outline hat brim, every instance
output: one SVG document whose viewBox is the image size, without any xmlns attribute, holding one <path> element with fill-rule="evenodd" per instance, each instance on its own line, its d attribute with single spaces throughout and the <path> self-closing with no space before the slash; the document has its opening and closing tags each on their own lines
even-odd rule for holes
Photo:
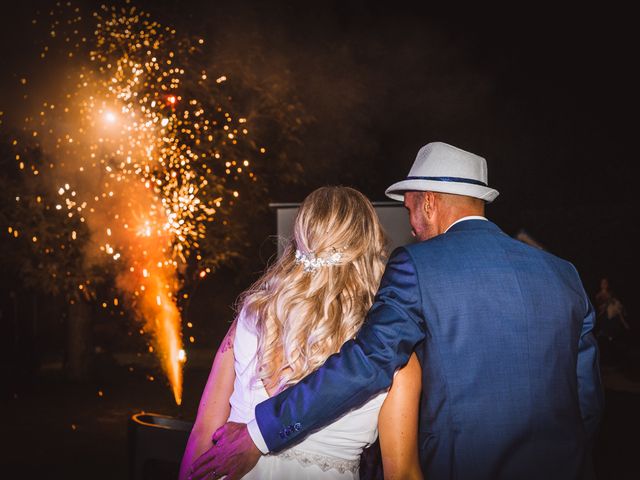
<svg viewBox="0 0 640 480">
<path fill-rule="evenodd" d="M 411 179 L 398 182 L 390 186 L 384 193 L 393 200 L 404 201 L 404 193 L 408 191 L 428 191 L 461 195 L 468 196 L 480 199 L 490 203 L 499 195 L 498 191 L 485 186 L 458 182 L 439 181 L 416 179 Z"/>
</svg>

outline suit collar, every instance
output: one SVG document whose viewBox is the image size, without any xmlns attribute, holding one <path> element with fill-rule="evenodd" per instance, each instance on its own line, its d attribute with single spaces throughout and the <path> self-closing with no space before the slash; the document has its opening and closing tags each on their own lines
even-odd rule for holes
<svg viewBox="0 0 640 480">
<path fill-rule="evenodd" d="M 501 232 L 500 228 L 495 224 L 489 220 L 479 219 L 466 219 L 454 224 L 449 228 L 445 234 L 448 233 L 460 231 L 468 231 L 477 230 L 494 231 Z"/>
<path fill-rule="evenodd" d="M 465 221 L 474 219 L 479 220 L 487 221 L 487 217 L 476 215 L 472 215 L 474 216 L 468 216 L 462 217 L 452 223 L 443 233 L 445 233 L 449 230 L 456 224 Z"/>
</svg>

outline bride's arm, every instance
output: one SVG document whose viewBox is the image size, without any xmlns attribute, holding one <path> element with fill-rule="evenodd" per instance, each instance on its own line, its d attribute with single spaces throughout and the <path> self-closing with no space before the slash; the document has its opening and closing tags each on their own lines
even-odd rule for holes
<svg viewBox="0 0 640 480">
<path fill-rule="evenodd" d="M 408 363 L 394 377 L 392 386 L 384 402 L 379 414 L 379 437 L 385 480 L 394 479 L 422 479 L 418 450 L 418 440 L 419 406 L 422 383 L 421 368 L 415 353 L 410 358 Z"/>
<path fill-rule="evenodd" d="M 212 435 L 218 428 L 226 423 L 230 413 L 230 407 L 229 400 L 233 391 L 235 378 L 233 345 L 237 319 L 232 324 L 216 353 L 208 379 L 201 398 L 196 419 L 188 440 L 180 467 L 179 480 L 186 480 L 189 475 L 191 466 L 195 460 L 212 446 Z"/>
</svg>

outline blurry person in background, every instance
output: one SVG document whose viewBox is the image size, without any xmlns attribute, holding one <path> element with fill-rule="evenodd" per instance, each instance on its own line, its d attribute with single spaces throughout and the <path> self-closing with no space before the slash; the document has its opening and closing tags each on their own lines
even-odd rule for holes
<svg viewBox="0 0 640 480">
<path fill-rule="evenodd" d="M 602 351 L 603 361 L 616 363 L 623 359 L 629 334 L 631 329 L 626 319 L 626 312 L 623 305 L 612 288 L 607 277 L 603 277 L 600 282 L 600 289 L 597 293 L 595 299 L 597 315 L 596 326 L 597 335 Z"/>
</svg>

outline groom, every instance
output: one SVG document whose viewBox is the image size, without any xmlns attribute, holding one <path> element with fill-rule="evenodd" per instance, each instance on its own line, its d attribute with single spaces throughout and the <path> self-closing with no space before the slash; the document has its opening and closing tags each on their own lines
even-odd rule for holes
<svg viewBox="0 0 640 480">
<path fill-rule="evenodd" d="M 597 347 L 593 334 L 594 312 L 574 267 L 566 261 L 512 239 L 484 217 L 484 204 L 497 198 L 498 192 L 488 187 L 486 162 L 482 157 L 436 141 L 421 148 L 407 178 L 387 188 L 387 196 L 404 202 L 417 243 L 397 249 L 391 256 L 374 303 L 359 334 L 321 367 L 302 381 L 256 407 L 255 420 L 247 426 L 229 423 L 214 433 L 215 446 L 197 461 L 193 478 L 241 477 L 255 465 L 261 453 L 283 451 L 390 386 L 395 371 L 404 365 L 415 350 L 423 370 L 423 388 L 420 411 L 419 448 L 424 477 L 431 479 L 576 479 L 588 474 L 590 449 L 602 410 L 602 389 L 599 376 Z"/>
</svg>

